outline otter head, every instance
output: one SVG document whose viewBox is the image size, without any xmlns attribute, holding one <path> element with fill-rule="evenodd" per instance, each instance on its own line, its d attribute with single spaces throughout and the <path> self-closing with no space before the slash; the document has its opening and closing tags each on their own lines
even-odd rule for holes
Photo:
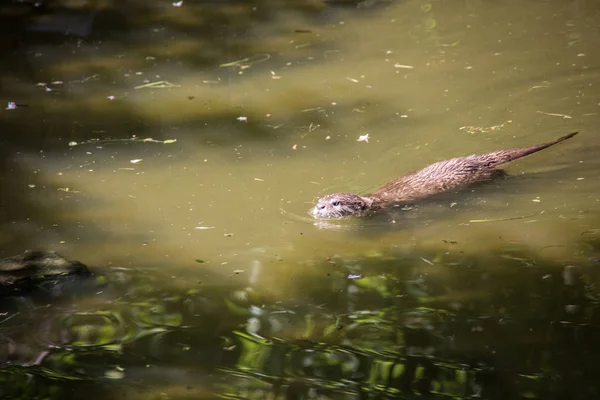
<svg viewBox="0 0 600 400">
<path fill-rule="evenodd" d="M 323 197 L 319 199 L 316 205 L 310 212 L 315 218 L 334 218 L 357 214 L 370 208 L 373 204 L 373 200 L 367 197 L 363 197 L 352 194 L 340 193 L 335 193 Z"/>
</svg>

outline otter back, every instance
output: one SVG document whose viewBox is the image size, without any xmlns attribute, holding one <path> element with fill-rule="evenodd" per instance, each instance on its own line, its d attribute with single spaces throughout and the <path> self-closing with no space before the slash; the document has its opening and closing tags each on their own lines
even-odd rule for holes
<svg viewBox="0 0 600 400">
<path fill-rule="evenodd" d="M 575 136 L 579 132 L 574 132 L 553 141 L 537 145 L 521 148 L 505 149 L 489 153 L 451 159 L 438 162 L 418 171 L 412 172 L 386 184 L 370 194 L 365 195 L 381 205 L 392 202 L 414 201 L 447 191 L 457 189 L 469 185 L 488 181 L 500 174 L 504 174 L 502 170 L 496 169 L 497 166 L 534 153 Z"/>
</svg>

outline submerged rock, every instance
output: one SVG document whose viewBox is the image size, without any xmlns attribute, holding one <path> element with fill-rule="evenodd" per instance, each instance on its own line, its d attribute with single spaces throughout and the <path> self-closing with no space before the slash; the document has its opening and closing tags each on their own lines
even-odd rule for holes
<svg viewBox="0 0 600 400">
<path fill-rule="evenodd" d="M 0 295 L 14 294 L 19 292 L 33 290 L 37 286 L 50 282 L 55 283 L 59 283 L 66 279 L 70 279 L 74 277 L 86 277 L 90 275 L 88 268 L 83 264 L 78 261 L 74 261 L 68 260 L 56 252 L 52 251 L 36 250 L 38 251 L 27 251 L 22 255 L 18 255 L 0 260 Z"/>
</svg>

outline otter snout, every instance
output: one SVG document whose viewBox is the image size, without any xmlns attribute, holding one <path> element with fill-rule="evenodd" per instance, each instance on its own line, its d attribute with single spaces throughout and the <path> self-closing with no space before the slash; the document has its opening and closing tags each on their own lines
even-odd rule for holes
<svg viewBox="0 0 600 400">
<path fill-rule="evenodd" d="M 320 200 L 319 201 L 310 211 L 310 213 L 313 217 L 317 218 L 322 217 L 327 217 L 330 212 L 330 211 L 327 210 L 327 204 L 326 204 Z"/>
</svg>

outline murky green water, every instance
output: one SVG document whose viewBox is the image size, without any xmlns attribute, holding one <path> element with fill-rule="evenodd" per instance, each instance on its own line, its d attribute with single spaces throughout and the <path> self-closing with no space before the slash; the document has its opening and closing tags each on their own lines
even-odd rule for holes
<svg viewBox="0 0 600 400">
<path fill-rule="evenodd" d="M 279 2 L 162 2 L 156 1 L 58 2 L 41 12 L 6 6 L 0 8 L 3 17 L 0 102 L 21 105 L 2 112 L 0 183 L 0 257 L 35 248 L 51 249 L 88 264 L 100 277 L 76 290 L 68 287 L 38 298 L 6 299 L 2 325 L 3 398 L 205 398 L 340 399 L 424 396 L 506 398 L 596 398 L 598 242 L 600 238 L 598 136 L 600 105 L 600 6 L 594 2 L 449 1 Z M 397 214 L 393 223 L 386 219 L 317 223 L 306 213 L 318 196 L 335 191 L 365 192 L 392 178 L 443 159 L 548 141 L 573 131 L 582 132 L 576 138 L 506 167 L 512 178 L 460 192 Z M 369 142 L 356 140 L 368 132 Z"/>
</svg>

